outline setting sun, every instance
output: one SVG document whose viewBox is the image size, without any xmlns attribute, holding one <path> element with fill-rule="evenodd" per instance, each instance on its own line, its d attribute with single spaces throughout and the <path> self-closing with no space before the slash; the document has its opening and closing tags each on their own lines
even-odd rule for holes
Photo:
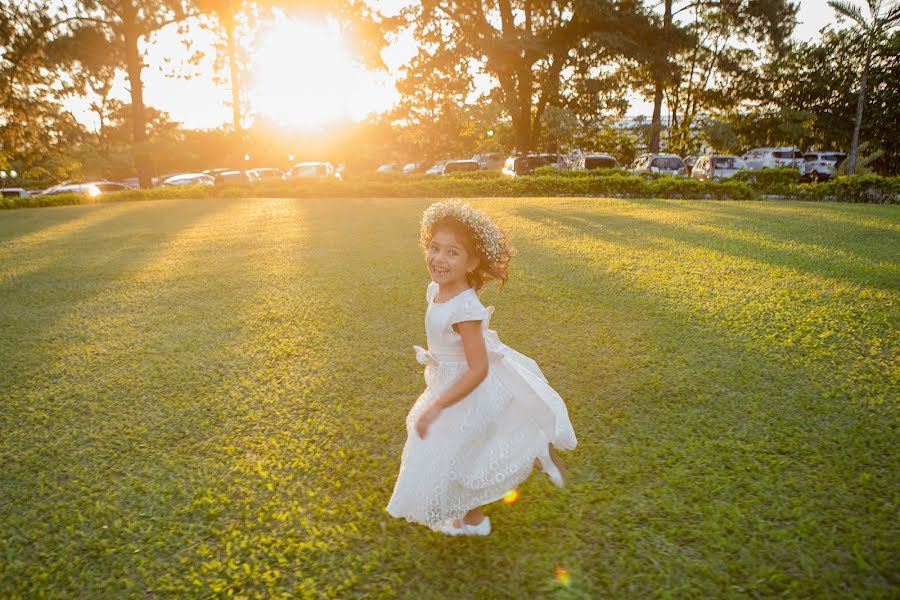
<svg viewBox="0 0 900 600">
<path fill-rule="evenodd" d="M 392 95 L 387 76 L 373 73 L 355 61 L 337 25 L 332 22 L 315 22 L 284 19 L 261 36 L 255 52 L 251 80 L 251 98 L 258 113 L 282 125 L 304 129 L 318 129 L 336 122 L 346 120 L 360 120 L 372 111 L 384 110 L 392 104 Z"/>
</svg>

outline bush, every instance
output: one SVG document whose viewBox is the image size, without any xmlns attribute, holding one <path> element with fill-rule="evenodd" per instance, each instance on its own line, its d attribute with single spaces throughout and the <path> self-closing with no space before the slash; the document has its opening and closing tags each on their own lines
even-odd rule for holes
<svg viewBox="0 0 900 600">
<path fill-rule="evenodd" d="M 794 193 L 793 185 L 799 184 L 801 175 L 799 169 L 786 167 L 785 168 L 765 169 L 754 171 L 747 170 L 738 172 L 731 179 L 735 181 L 747 183 L 759 193 L 775 195 L 790 195 Z"/>
<path fill-rule="evenodd" d="M 275 181 L 219 186 L 166 187 L 147 190 L 132 190 L 107 194 L 95 199 L 74 194 L 1 199 L 0 208 L 18 208 L 138 200 L 197 198 L 275 197 L 290 198 L 326 197 L 341 198 L 412 197 L 444 198 L 449 197 L 522 197 L 599 196 L 750 200 L 779 188 L 795 199 L 877 203 L 900 203 L 900 177 L 887 178 L 871 175 L 837 178 L 827 183 L 811 185 L 786 183 L 788 173 L 783 170 L 763 171 L 762 189 L 747 182 L 745 175 L 721 182 L 705 181 L 667 176 L 647 178 L 617 172 L 598 176 L 576 174 L 555 170 L 550 174 L 511 178 L 499 176 L 496 172 L 481 171 L 448 177 L 417 175 L 407 177 L 375 176 L 344 181 L 330 180 L 307 180 Z"/>
<path fill-rule="evenodd" d="M 824 183 L 805 186 L 798 186 L 798 196 L 804 199 L 823 201 L 834 201 L 855 203 L 900 204 L 900 177 L 883 177 L 875 175 L 855 175 L 838 177 Z"/>
<path fill-rule="evenodd" d="M 533 174 L 536 176 L 551 176 L 575 178 L 586 177 L 608 177 L 625 175 L 627 173 L 621 169 L 614 169 L 574 170 L 561 170 L 557 168 L 548 166 L 544 166 L 535 170 Z"/>
</svg>

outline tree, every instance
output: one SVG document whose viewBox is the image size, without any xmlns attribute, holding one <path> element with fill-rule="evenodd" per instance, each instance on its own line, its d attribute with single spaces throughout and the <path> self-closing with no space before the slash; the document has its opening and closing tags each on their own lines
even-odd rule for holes
<svg viewBox="0 0 900 600">
<path fill-rule="evenodd" d="M 222 31 L 227 58 L 232 99 L 233 128 L 236 132 L 242 130 L 242 110 L 240 71 L 236 34 L 238 15 L 245 7 L 245 0 L 198 0 L 200 10 L 214 16 Z"/>
<path fill-rule="evenodd" d="M 661 40 L 656 56 L 649 62 L 645 74 L 651 85 L 654 104 L 649 145 L 650 152 L 658 152 L 662 103 L 665 98 L 670 112 L 671 141 L 677 150 L 686 150 L 690 143 L 692 125 L 698 115 L 715 104 L 726 104 L 736 100 L 728 94 L 730 88 L 758 60 L 758 53 L 749 48 L 754 44 L 764 46 L 768 51 L 779 54 L 786 50 L 788 39 L 796 21 L 797 5 L 785 0 L 663 0 L 663 16 L 655 35 Z"/>
<path fill-rule="evenodd" d="M 841 16 L 848 18 L 856 23 L 865 42 L 865 57 L 860 78 L 859 90 L 850 151 L 847 162 L 847 172 L 852 175 L 855 169 L 865 100 L 866 86 L 871 64 L 873 49 L 881 35 L 896 25 L 900 20 L 900 4 L 894 4 L 886 13 L 882 15 L 883 0 L 866 0 L 869 11 L 868 20 L 857 6 L 844 0 L 829 0 L 828 4 Z"/>
<path fill-rule="evenodd" d="M 189 0 L 75 0 L 76 7 L 84 16 L 79 19 L 102 28 L 113 43 L 119 45 L 123 55 L 130 88 L 132 117 L 132 142 L 134 146 L 134 158 L 140 187 L 152 186 L 151 158 L 147 146 L 147 127 L 143 91 L 142 73 L 144 65 L 139 43 L 165 27 L 182 22 L 195 13 Z"/>
<path fill-rule="evenodd" d="M 777 124 L 792 115 L 798 116 L 806 131 L 801 140 L 813 147 L 828 151 L 848 151 L 851 146 L 853 128 L 850 122 L 858 104 L 859 58 L 865 51 L 865 41 L 854 29 L 826 30 L 817 43 L 799 43 L 783 57 L 766 65 L 758 72 L 753 102 L 736 105 L 723 119 L 733 124 L 743 144 L 747 146 L 766 145 L 778 136 Z M 900 93 L 900 31 L 896 30 L 889 35 L 882 35 L 873 45 L 866 89 L 864 112 L 867 116 L 861 124 L 860 137 L 869 140 L 873 154 L 881 151 L 872 166 L 881 174 L 900 174 L 900 137 L 896 134 L 900 120 L 900 104 L 896 100 Z"/>
<path fill-rule="evenodd" d="M 589 55 L 594 58 L 594 68 L 616 56 L 628 56 L 639 51 L 641 34 L 647 31 L 647 16 L 634 0 L 583 0 L 554 1 L 549 0 L 428 0 L 409 8 L 404 13 L 412 28 L 420 50 L 406 69 L 406 77 L 428 86 L 434 98 L 427 101 L 442 100 L 448 92 L 458 96 L 464 91 L 467 102 L 474 99 L 476 77 L 491 90 L 486 95 L 503 107 L 510 118 L 515 135 L 515 147 L 520 151 L 532 150 L 538 144 L 543 114 L 549 106 L 562 106 L 564 93 L 563 79 L 567 70 L 578 73 L 577 62 Z M 419 107 L 420 112 L 437 108 L 437 104 Z M 465 86 L 447 90 L 448 82 Z"/>
</svg>

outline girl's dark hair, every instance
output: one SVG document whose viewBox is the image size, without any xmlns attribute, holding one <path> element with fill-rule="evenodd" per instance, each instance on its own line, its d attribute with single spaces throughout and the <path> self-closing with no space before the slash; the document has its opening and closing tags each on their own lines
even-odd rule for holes
<svg viewBox="0 0 900 600">
<path fill-rule="evenodd" d="M 426 254 L 431 241 L 436 231 L 443 228 L 449 229 L 459 237 L 468 253 L 478 258 L 478 264 L 472 272 L 467 274 L 468 283 L 478 292 L 490 281 L 500 281 L 498 289 L 502 289 L 508 278 L 509 263 L 515 252 L 505 232 L 501 230 L 500 244 L 500 251 L 496 258 L 490 258 L 478 247 L 475 234 L 471 228 L 451 215 L 437 220 L 429 229 L 425 229 L 422 233 L 421 243 Z"/>
</svg>

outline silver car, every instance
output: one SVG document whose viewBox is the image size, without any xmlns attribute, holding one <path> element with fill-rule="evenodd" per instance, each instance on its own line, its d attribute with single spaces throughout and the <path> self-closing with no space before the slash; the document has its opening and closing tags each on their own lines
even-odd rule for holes
<svg viewBox="0 0 900 600">
<path fill-rule="evenodd" d="M 706 154 L 698 157 L 691 172 L 691 177 L 695 179 L 716 181 L 730 178 L 740 171 L 748 169 L 744 159 L 731 155 Z"/>
<path fill-rule="evenodd" d="M 802 169 L 802 179 L 808 181 L 826 181 L 832 177 L 836 168 L 846 159 L 847 155 L 841 152 L 819 152 L 813 151 L 805 153 Z"/>
<path fill-rule="evenodd" d="M 686 176 L 687 172 L 683 160 L 679 156 L 672 154 L 645 154 L 637 158 L 632 167 L 632 174 L 637 175 L 645 173 L 656 173 L 675 176 Z"/>
</svg>

